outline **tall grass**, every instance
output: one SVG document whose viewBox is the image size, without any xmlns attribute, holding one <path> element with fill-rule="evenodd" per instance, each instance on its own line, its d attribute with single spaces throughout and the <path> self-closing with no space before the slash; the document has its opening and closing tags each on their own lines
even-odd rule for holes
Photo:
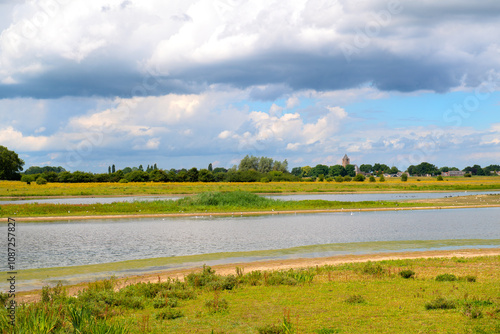
<svg viewBox="0 0 500 334">
<path fill-rule="evenodd" d="M 188 333 L 196 331 L 203 333 L 242 333 L 246 332 L 273 333 L 412 333 L 429 329 L 433 332 L 479 332 L 494 333 L 499 327 L 500 300 L 498 296 L 499 270 L 498 257 L 482 257 L 459 262 L 454 259 L 426 259 L 354 263 L 300 269 L 244 272 L 238 268 L 236 275 L 220 276 L 213 268 L 206 266 L 180 280 L 170 280 L 129 285 L 119 290 L 114 279 L 93 283 L 75 298 L 46 287 L 45 300 L 19 307 L 17 333 L 110 333 L 114 334 L 135 333 Z M 461 279 L 446 285 L 434 279 L 437 275 L 451 271 L 459 276 L 474 274 L 480 278 L 474 285 Z M 399 275 L 400 267 L 410 267 L 420 274 L 417 280 L 405 280 Z M 223 282 L 234 282 L 232 289 L 223 289 Z M 3 307 L 0 311 L 0 320 L 5 317 L 7 311 Z M 5 325 L 0 333 L 14 333 Z M 366 319 L 377 319 L 376 323 Z M 136 308 L 139 303 L 144 308 Z"/>
</svg>

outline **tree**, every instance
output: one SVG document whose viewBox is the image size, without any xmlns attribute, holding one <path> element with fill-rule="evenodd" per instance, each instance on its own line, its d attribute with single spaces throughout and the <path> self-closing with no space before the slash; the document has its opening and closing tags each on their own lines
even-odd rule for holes
<svg viewBox="0 0 500 334">
<path fill-rule="evenodd" d="M 212 163 L 209 163 L 208 167 L 208 171 L 211 172 L 213 171 L 213 168 Z"/>
<path fill-rule="evenodd" d="M 353 177 L 357 174 L 356 173 L 354 165 L 348 165 L 345 167 L 346 175 L 348 175 L 352 177 Z"/>
<path fill-rule="evenodd" d="M 408 180 L 408 176 L 405 172 L 403 175 L 402 173 L 401 180 L 402 182 L 406 182 Z"/>
<path fill-rule="evenodd" d="M 166 182 L 168 181 L 168 177 L 166 172 L 162 170 L 154 169 L 149 173 L 149 180 L 155 182 Z"/>
<path fill-rule="evenodd" d="M 112 166 L 112 173 L 115 173 L 116 171 L 114 163 Z"/>
<path fill-rule="evenodd" d="M 145 172 L 140 170 L 137 170 L 130 173 L 126 174 L 125 179 L 126 179 L 130 182 L 145 182 L 149 180 L 149 174 Z"/>
<path fill-rule="evenodd" d="M 373 166 L 369 164 L 362 164 L 359 168 L 361 169 L 359 170 L 365 173 L 371 173 L 373 170 Z"/>
<path fill-rule="evenodd" d="M 21 177 L 19 172 L 23 171 L 24 161 L 19 158 L 18 154 L 13 151 L 8 150 L 5 146 L 0 146 L 0 180 L 20 180 Z"/>
<path fill-rule="evenodd" d="M 194 167 L 187 171 L 186 176 L 186 181 L 189 182 L 196 182 L 198 181 L 198 177 L 199 173 L 196 167 Z"/>
<path fill-rule="evenodd" d="M 273 168 L 274 162 L 272 158 L 262 157 L 259 159 L 258 166 L 258 171 L 262 173 L 267 173 L 273 170 Z"/>
<path fill-rule="evenodd" d="M 35 179 L 34 175 L 24 175 L 21 177 L 21 181 L 24 182 L 26 182 L 27 184 L 31 184 L 30 183 L 35 181 Z"/>
<path fill-rule="evenodd" d="M 327 175 L 329 174 L 329 167 L 325 165 L 319 164 L 318 164 L 311 170 L 310 175 L 318 177 L 320 174 Z"/>
<path fill-rule="evenodd" d="M 346 175 L 346 171 L 344 167 L 340 165 L 333 165 L 335 166 L 330 166 L 329 171 L 329 175 L 333 177 L 340 176 L 344 176 Z"/>
<path fill-rule="evenodd" d="M 382 172 L 383 173 L 389 173 L 390 169 L 390 167 L 384 164 L 376 163 L 373 166 L 373 171 L 378 174 Z"/>
<path fill-rule="evenodd" d="M 391 166 L 390 173 L 391 174 L 396 174 L 400 171 L 399 170 L 397 167 L 393 166 L 392 168 Z"/>
<path fill-rule="evenodd" d="M 111 174 L 111 166 L 108 166 L 108 174 Z"/>
<path fill-rule="evenodd" d="M 216 167 L 213 171 L 212 170 L 213 174 L 220 173 L 227 173 L 227 169 L 220 167 Z"/>
<path fill-rule="evenodd" d="M 302 168 L 300 167 L 294 167 L 291 172 L 291 174 L 298 177 L 302 177 Z"/>
<path fill-rule="evenodd" d="M 23 173 L 26 174 L 41 174 L 45 172 L 50 172 L 61 173 L 65 171 L 65 170 L 63 167 L 59 166 L 60 167 L 48 166 L 41 167 L 35 166 L 31 166 Z"/>
<path fill-rule="evenodd" d="M 426 162 L 422 162 L 422 163 L 416 166 L 412 165 L 408 167 L 408 172 L 412 175 L 423 175 L 430 174 L 432 175 L 439 174 L 442 172 L 434 165 Z"/>
<path fill-rule="evenodd" d="M 484 168 L 483 169 L 486 175 L 489 175 L 494 173 L 500 171 L 500 165 L 491 165 Z"/>
<path fill-rule="evenodd" d="M 301 167 L 302 171 L 302 176 L 305 177 L 309 177 L 311 176 L 311 172 L 312 168 L 309 166 L 303 166 L 305 167 Z"/>
<path fill-rule="evenodd" d="M 212 172 L 206 169 L 201 169 L 198 174 L 198 181 L 203 182 L 214 182 L 215 180 L 213 176 Z"/>
<path fill-rule="evenodd" d="M 238 170 L 243 171 L 253 170 L 257 171 L 259 166 L 259 160 L 257 157 L 251 156 L 246 155 L 240 162 L 239 167 L 238 165 Z"/>
</svg>

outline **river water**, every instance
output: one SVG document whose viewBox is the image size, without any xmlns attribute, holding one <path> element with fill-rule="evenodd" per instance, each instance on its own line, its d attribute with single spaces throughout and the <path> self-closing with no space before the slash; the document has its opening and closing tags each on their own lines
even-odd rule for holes
<svg viewBox="0 0 500 334">
<path fill-rule="evenodd" d="M 278 249 L 321 244 L 380 241 L 466 239 L 500 239 L 500 208 L 482 208 L 477 209 L 423 210 L 330 213 L 320 214 L 274 215 L 251 217 L 206 217 L 102 220 L 38 223 L 17 223 L 17 268 L 22 269 L 82 265 L 151 258 L 226 252 Z M 0 244 L 3 250 L 6 242 L 3 237 Z"/>
</svg>

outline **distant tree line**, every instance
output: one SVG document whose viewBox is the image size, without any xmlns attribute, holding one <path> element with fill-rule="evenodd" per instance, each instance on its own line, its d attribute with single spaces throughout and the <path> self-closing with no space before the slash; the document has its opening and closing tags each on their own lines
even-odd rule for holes
<svg viewBox="0 0 500 334">
<path fill-rule="evenodd" d="M 229 169 L 219 167 L 213 168 L 212 164 L 209 164 L 207 169 L 199 169 L 195 168 L 178 170 L 174 169 L 167 170 L 159 169 L 156 164 L 148 165 L 145 170 L 141 164 L 139 167 L 126 167 L 121 170 L 116 170 L 115 164 L 108 167 L 108 173 L 102 173 L 98 174 L 79 171 L 69 172 L 59 167 L 30 167 L 30 173 L 22 175 L 21 180 L 28 183 L 35 182 L 42 184 L 49 182 L 76 183 L 101 182 L 120 182 L 124 183 L 129 182 L 260 182 L 297 181 L 301 179 L 294 176 L 287 171 L 288 165 L 287 161 L 276 161 L 270 158 L 264 157 L 259 158 L 251 156 L 247 156 L 241 160 L 240 164 Z M 40 173 L 31 173 L 31 171 L 40 171 Z"/>
<path fill-rule="evenodd" d="M 323 177 L 327 178 L 329 177 L 334 178 L 338 176 L 346 177 L 344 176 L 356 177 L 356 172 L 355 165 L 348 165 L 345 167 L 339 164 L 330 166 L 319 164 L 314 167 L 307 166 L 301 167 L 296 167 L 292 169 L 291 174 L 303 178 L 316 178 Z M 395 167 L 390 167 L 384 164 L 377 164 L 372 165 L 364 164 L 359 167 L 360 171 L 364 173 L 371 174 L 379 175 L 384 173 L 395 174 L 400 171 Z"/>
<path fill-rule="evenodd" d="M 265 157 L 245 156 L 240 162 L 238 166 L 235 165 L 229 169 L 219 167 L 213 168 L 211 162 L 206 169 L 199 169 L 195 168 L 178 170 L 174 169 L 167 170 L 159 169 L 156 163 L 149 165 L 144 169 L 142 165 L 138 167 L 126 167 L 121 170 L 117 170 L 115 165 L 110 165 L 107 173 L 98 174 L 79 171 L 70 172 L 61 167 L 43 166 L 45 167 L 32 166 L 22 173 L 25 162 L 13 151 L 8 150 L 5 146 L 0 146 L 0 180 L 21 180 L 27 182 L 70 182 L 74 183 L 87 182 L 226 182 L 257 182 L 314 180 L 335 179 L 340 181 L 340 177 L 347 180 L 356 176 L 356 170 L 354 165 L 336 165 L 330 166 L 319 164 L 314 167 L 307 166 L 294 168 L 288 173 L 288 160 L 280 161 Z M 408 166 L 407 172 L 411 175 L 440 175 L 444 172 L 459 170 L 455 167 L 438 167 L 425 161 L 417 165 Z M 393 167 L 380 163 L 372 164 L 362 164 L 359 168 L 362 173 L 375 175 L 394 174 L 400 172 L 397 167 Z M 500 169 L 500 165 L 490 165 L 483 168 L 478 164 L 462 169 L 469 175 L 495 175 Z M 362 181 L 360 176 L 358 181 Z"/>
</svg>

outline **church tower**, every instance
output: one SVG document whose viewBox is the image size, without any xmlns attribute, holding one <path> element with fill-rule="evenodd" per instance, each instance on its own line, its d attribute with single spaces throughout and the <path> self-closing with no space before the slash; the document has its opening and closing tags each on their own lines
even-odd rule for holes
<svg viewBox="0 0 500 334">
<path fill-rule="evenodd" d="M 345 154 L 342 160 L 342 165 L 344 168 L 348 165 L 350 164 L 350 160 L 348 156 Z"/>
</svg>

